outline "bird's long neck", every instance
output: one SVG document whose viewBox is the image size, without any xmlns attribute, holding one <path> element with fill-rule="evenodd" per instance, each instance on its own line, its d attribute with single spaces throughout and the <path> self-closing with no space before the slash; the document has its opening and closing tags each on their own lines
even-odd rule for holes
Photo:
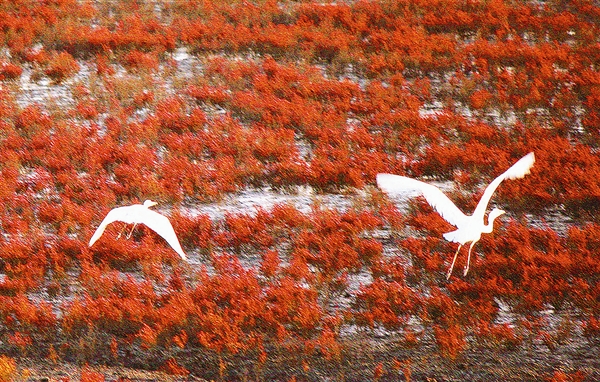
<svg viewBox="0 0 600 382">
<path fill-rule="evenodd" d="M 494 214 L 490 214 L 488 217 L 488 224 L 486 225 L 484 225 L 483 233 L 491 233 L 493 230 L 493 225 L 495 220 L 499 215 Z"/>
</svg>

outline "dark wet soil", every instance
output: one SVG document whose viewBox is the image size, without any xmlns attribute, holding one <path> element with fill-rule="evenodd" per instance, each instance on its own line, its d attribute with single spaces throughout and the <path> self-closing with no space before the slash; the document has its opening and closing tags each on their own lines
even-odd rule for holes
<svg viewBox="0 0 600 382">
<path fill-rule="evenodd" d="M 340 356 L 327 359 L 323 357 L 303 358 L 301 354 L 281 352 L 269 359 L 263 367 L 256 365 L 255 361 L 241 358 L 229 359 L 223 372 L 223 381 L 287 381 L 294 377 L 296 381 L 345 381 L 350 382 L 373 381 L 544 381 L 600 381 L 600 347 L 598 342 L 580 338 L 559 345 L 552 349 L 542 343 L 533 342 L 511 349 L 482 346 L 472 346 L 453 360 L 440 355 L 435 344 L 426 342 L 418 347 L 407 347 L 390 338 L 374 339 L 358 333 L 354 338 L 343 339 L 344 349 Z M 219 380 L 218 361 L 209 355 L 189 353 L 190 363 L 185 365 L 191 372 L 186 376 L 170 375 L 164 372 L 129 368 L 120 366 L 92 366 L 25 359 L 17 359 L 18 368 L 15 381 L 79 381 L 82 370 L 92 371 L 103 375 L 105 381 L 163 381 L 170 382 Z"/>
</svg>

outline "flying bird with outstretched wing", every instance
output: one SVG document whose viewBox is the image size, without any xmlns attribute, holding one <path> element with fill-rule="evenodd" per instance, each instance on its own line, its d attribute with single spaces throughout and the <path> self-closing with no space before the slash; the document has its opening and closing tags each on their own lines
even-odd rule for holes
<svg viewBox="0 0 600 382">
<path fill-rule="evenodd" d="M 111 210 L 106 216 L 96 230 L 89 242 L 88 246 L 91 247 L 102 235 L 106 227 L 111 223 L 118 221 L 134 225 L 130 233 L 127 237 L 130 237 L 131 233 L 137 224 L 143 224 L 147 226 L 165 239 L 170 246 L 180 255 L 183 260 L 188 260 L 181 246 L 174 230 L 168 218 L 148 208 L 158 204 L 150 200 L 146 200 L 143 204 L 136 204 L 128 206 L 118 207 Z"/>
<path fill-rule="evenodd" d="M 485 213 L 492 195 L 503 180 L 522 178 L 529 173 L 535 161 L 534 153 L 532 152 L 523 157 L 502 174 L 495 178 L 486 188 L 472 215 L 466 215 L 436 186 L 411 178 L 390 174 L 381 173 L 377 175 L 377 186 L 390 195 L 398 195 L 410 192 L 419 192 L 426 200 L 446 221 L 458 228 L 454 231 L 448 232 L 443 235 L 446 240 L 459 243 L 458 247 L 447 275 L 449 279 L 458 254 L 464 244 L 471 242 L 469 249 L 467 263 L 464 270 L 464 276 L 468 272 L 472 247 L 480 238 L 482 233 L 491 233 L 493 229 L 493 224 L 496 218 L 506 212 L 495 207 L 488 215 L 488 224 L 484 222 Z"/>
</svg>

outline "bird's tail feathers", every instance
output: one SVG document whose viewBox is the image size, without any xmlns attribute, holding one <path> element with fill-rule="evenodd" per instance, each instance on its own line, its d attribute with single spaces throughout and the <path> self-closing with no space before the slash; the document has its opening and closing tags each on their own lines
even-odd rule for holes
<svg viewBox="0 0 600 382">
<path fill-rule="evenodd" d="M 462 244 L 467 241 L 465 237 L 463 237 L 464 235 L 464 230 L 457 230 L 449 232 L 443 234 L 443 236 L 447 241 L 460 243 Z"/>
</svg>

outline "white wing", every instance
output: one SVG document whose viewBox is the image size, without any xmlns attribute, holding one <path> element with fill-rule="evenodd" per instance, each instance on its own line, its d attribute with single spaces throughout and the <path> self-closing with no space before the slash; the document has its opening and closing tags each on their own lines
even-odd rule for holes
<svg viewBox="0 0 600 382">
<path fill-rule="evenodd" d="M 497 188 L 504 179 L 514 179 L 521 178 L 530 173 L 530 170 L 535 161 L 535 157 L 533 151 L 519 160 L 502 174 L 497 177 L 488 185 L 475 210 L 472 216 L 479 216 L 482 220 L 489 202 L 493 194 Z"/>
<path fill-rule="evenodd" d="M 166 240 L 176 252 L 180 255 L 182 259 L 187 260 L 185 253 L 184 253 L 172 226 L 168 218 L 154 211 L 148 209 L 147 207 L 138 204 L 136 205 L 115 208 L 110 211 L 101 223 L 90 240 L 88 246 L 92 246 L 102 235 L 107 225 L 116 221 L 120 221 L 131 224 L 132 223 L 144 224 L 150 228 Z"/>
<path fill-rule="evenodd" d="M 90 240 L 88 246 L 92 246 L 101 236 L 105 230 L 108 224 L 117 221 L 122 221 L 128 223 L 135 223 L 131 219 L 131 214 L 130 210 L 132 206 L 125 206 L 112 209 L 106 216 L 98 227 Z"/>
<path fill-rule="evenodd" d="M 168 218 L 154 211 L 144 208 L 144 210 L 140 209 L 138 217 L 139 219 L 139 223 L 143 223 L 154 231 L 166 240 L 176 252 L 180 255 L 183 260 L 187 260 L 185 253 L 184 253 L 174 230 Z"/>
<path fill-rule="evenodd" d="M 381 189 L 390 195 L 396 195 L 405 194 L 408 192 L 418 192 L 423 195 L 429 204 L 446 220 L 450 223 L 458 227 L 468 218 L 440 189 L 432 185 L 407 177 L 390 174 L 381 173 L 377 175 L 377 184 Z"/>
</svg>

